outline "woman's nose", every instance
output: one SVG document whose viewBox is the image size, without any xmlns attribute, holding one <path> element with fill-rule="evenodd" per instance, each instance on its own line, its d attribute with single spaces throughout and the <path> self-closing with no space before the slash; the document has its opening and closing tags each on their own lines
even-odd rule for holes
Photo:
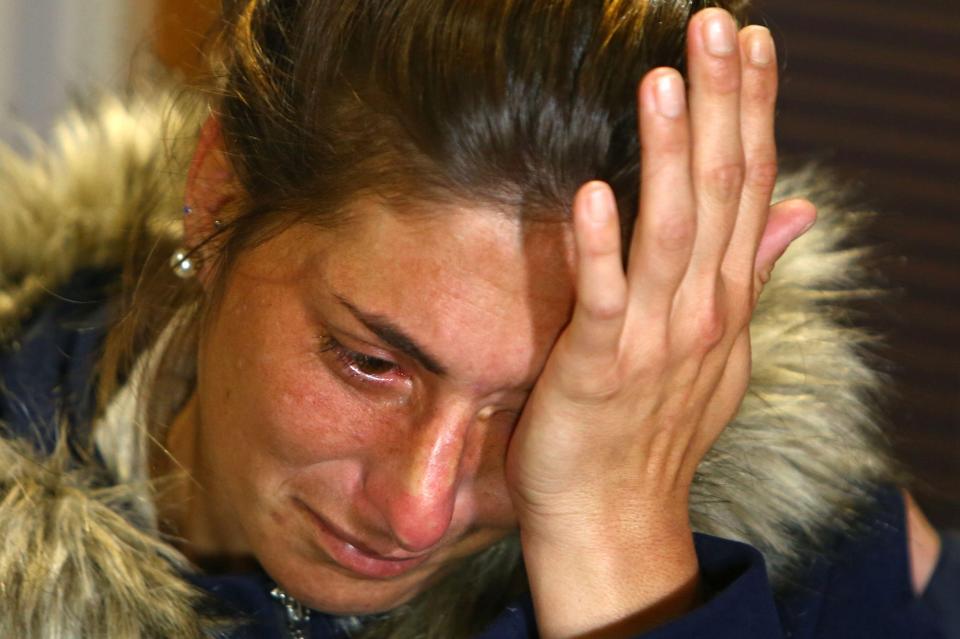
<svg viewBox="0 0 960 639">
<path fill-rule="evenodd" d="M 437 544 L 449 529 L 453 516 L 460 488 L 464 482 L 464 464 L 471 419 L 461 411 L 448 410 L 434 416 L 409 431 L 409 437 L 391 452 L 393 459 L 379 465 L 379 477 L 374 485 L 368 485 L 370 495 L 387 521 L 391 534 L 399 545 L 408 552 L 423 552 Z"/>
</svg>

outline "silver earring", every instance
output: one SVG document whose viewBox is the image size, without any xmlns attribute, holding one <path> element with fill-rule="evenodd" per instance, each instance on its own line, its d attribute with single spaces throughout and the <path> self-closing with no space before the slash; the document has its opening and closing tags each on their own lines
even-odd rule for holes
<svg viewBox="0 0 960 639">
<path fill-rule="evenodd" d="M 184 216 L 189 216 L 191 212 L 192 214 L 192 207 L 189 207 L 191 206 L 185 204 L 183 207 L 183 212 Z"/>
<path fill-rule="evenodd" d="M 174 273 L 179 277 L 183 279 L 192 278 L 196 273 L 196 266 L 195 262 L 186 249 L 182 248 L 178 248 L 173 254 L 170 259 L 170 265 Z"/>
<path fill-rule="evenodd" d="M 215 228 L 216 232 L 222 230 L 224 224 L 221 220 L 217 219 L 215 219 L 213 224 Z"/>
</svg>

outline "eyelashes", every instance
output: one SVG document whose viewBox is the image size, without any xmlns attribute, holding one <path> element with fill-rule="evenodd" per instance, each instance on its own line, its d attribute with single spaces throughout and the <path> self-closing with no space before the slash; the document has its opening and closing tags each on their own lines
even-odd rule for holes
<svg viewBox="0 0 960 639">
<path fill-rule="evenodd" d="M 346 374 L 364 381 L 383 384 L 390 381 L 390 376 L 401 372 L 397 364 L 388 360 L 372 356 L 347 348 L 338 340 L 331 335 L 327 334 L 322 337 L 320 353 L 328 352 L 334 355 L 341 370 Z"/>
<path fill-rule="evenodd" d="M 414 378 L 397 362 L 351 349 L 331 334 L 324 331 L 319 337 L 319 353 L 324 356 L 321 360 L 327 360 L 324 366 L 332 366 L 335 373 L 350 385 L 368 392 L 373 396 L 381 397 L 406 398 L 413 390 Z M 477 417 L 497 427 L 511 428 L 516 425 L 530 391 L 528 388 L 523 390 L 523 399 L 507 399 L 483 411 Z"/>
</svg>

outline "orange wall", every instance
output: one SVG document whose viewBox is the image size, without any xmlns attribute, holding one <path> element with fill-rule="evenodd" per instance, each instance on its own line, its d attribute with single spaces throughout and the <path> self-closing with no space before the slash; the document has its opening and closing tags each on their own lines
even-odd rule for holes
<svg viewBox="0 0 960 639">
<path fill-rule="evenodd" d="M 220 4 L 219 0 L 157 0 L 153 24 L 153 46 L 160 61 L 172 68 L 180 71 L 189 76 L 195 75 L 201 69 L 201 46 L 219 11 Z"/>
</svg>

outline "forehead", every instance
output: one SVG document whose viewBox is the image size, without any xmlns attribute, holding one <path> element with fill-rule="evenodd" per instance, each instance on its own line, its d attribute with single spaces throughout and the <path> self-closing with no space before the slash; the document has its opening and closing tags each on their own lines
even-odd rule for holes
<svg viewBox="0 0 960 639">
<path fill-rule="evenodd" d="M 524 383 L 543 358 L 569 316 L 573 298 L 573 241 L 569 226 L 559 222 L 524 222 L 491 210 L 449 207 L 427 212 L 398 212 L 371 202 L 359 202 L 352 222 L 336 230 L 314 269 L 329 294 L 341 295 L 365 311 L 386 317 L 434 353 L 450 371 L 479 384 Z"/>
</svg>

